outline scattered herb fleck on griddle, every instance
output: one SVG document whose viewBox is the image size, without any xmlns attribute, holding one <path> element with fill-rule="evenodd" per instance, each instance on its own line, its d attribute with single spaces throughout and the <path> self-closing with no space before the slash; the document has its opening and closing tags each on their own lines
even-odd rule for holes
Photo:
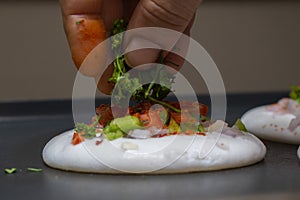
<svg viewBox="0 0 300 200">
<path fill-rule="evenodd" d="M 11 174 L 17 172 L 17 168 L 7 168 L 3 170 L 6 172 L 4 173 Z"/>
<path fill-rule="evenodd" d="M 41 172 L 44 170 L 40 168 L 34 168 L 30 167 L 26 169 L 28 170 L 26 171 L 33 172 Z"/>
</svg>

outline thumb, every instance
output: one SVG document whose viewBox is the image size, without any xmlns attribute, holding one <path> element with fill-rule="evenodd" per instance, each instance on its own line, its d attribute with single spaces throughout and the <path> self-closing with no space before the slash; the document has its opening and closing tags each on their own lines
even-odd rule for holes
<svg viewBox="0 0 300 200">
<path fill-rule="evenodd" d="M 132 16 L 127 29 L 132 29 L 144 27 L 156 27 L 169 29 L 183 33 L 187 28 L 191 28 L 189 25 L 193 18 L 201 0 L 184 0 L 186 1 L 178 0 L 141 0 L 137 6 Z M 154 31 L 149 32 L 141 29 L 141 31 L 135 32 L 132 34 L 128 33 L 125 38 L 124 47 L 128 49 L 135 49 L 138 47 L 145 47 L 145 49 L 132 51 L 126 54 L 125 57 L 127 64 L 131 66 L 136 66 L 157 61 L 159 56 L 160 48 L 171 50 L 181 36 L 177 34 L 170 34 L 170 31 Z M 148 44 L 152 42 L 152 46 Z M 158 34 L 154 33 L 158 32 Z"/>
</svg>

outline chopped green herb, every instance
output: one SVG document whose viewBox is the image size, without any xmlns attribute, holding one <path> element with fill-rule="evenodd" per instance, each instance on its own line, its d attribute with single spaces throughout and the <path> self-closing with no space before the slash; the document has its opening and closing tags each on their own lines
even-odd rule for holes
<svg viewBox="0 0 300 200">
<path fill-rule="evenodd" d="M 80 21 L 76 21 L 76 25 L 80 25 L 83 21 L 84 23 L 84 20 L 78 20 Z"/>
<path fill-rule="evenodd" d="M 202 124 L 199 124 L 198 127 L 198 131 L 202 133 L 206 132 L 205 131 L 204 128 Z"/>
<path fill-rule="evenodd" d="M 126 106 L 127 100 L 126 96 L 130 95 L 132 100 L 139 102 L 147 100 L 156 103 L 158 103 L 176 112 L 180 112 L 180 110 L 173 107 L 167 103 L 160 101 L 164 98 L 170 93 L 170 89 L 171 85 L 174 80 L 175 76 L 171 74 L 161 66 L 156 67 L 149 71 L 145 72 L 139 72 L 136 77 L 131 77 L 126 71 L 127 64 L 126 64 L 124 55 L 121 55 L 120 51 L 122 46 L 123 34 L 119 34 L 126 30 L 127 24 L 121 19 L 115 21 L 112 31 L 112 47 L 111 47 L 114 52 L 116 58 L 114 62 L 113 61 L 114 69 L 113 73 L 109 80 L 110 82 L 114 83 L 117 90 L 112 95 L 112 99 L 115 104 L 125 104 Z M 161 53 L 158 60 L 160 64 L 170 63 L 176 66 L 176 64 L 169 61 L 165 61 Z M 147 80 L 148 84 L 143 84 L 138 80 Z"/>
<path fill-rule="evenodd" d="M 75 128 L 75 132 L 80 133 L 82 132 L 83 133 L 82 136 L 87 139 L 90 139 L 95 137 L 97 133 L 97 131 L 96 127 L 101 117 L 102 116 L 98 116 L 96 120 L 91 124 L 90 125 L 83 123 L 76 123 Z"/>
<path fill-rule="evenodd" d="M 44 170 L 40 168 L 27 168 L 27 171 L 32 172 L 41 172 Z"/>
<path fill-rule="evenodd" d="M 291 87 L 290 98 L 296 101 L 300 104 L 300 86 L 298 86 L 292 85 Z"/>
<path fill-rule="evenodd" d="M 17 168 L 7 168 L 3 170 L 6 172 L 4 173 L 11 174 L 17 172 Z"/>
<path fill-rule="evenodd" d="M 240 119 L 237 119 L 237 120 L 234 125 L 233 127 L 234 127 L 241 131 L 248 132 L 248 131 L 243 123 Z"/>
</svg>

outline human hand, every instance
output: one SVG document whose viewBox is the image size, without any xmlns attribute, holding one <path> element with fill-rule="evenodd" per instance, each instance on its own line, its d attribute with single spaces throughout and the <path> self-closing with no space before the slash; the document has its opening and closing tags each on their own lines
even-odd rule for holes
<svg viewBox="0 0 300 200">
<path fill-rule="evenodd" d="M 129 22 L 128 29 L 132 29 L 142 27 L 159 27 L 166 28 L 181 32 L 189 35 L 195 13 L 201 1 L 199 0 L 139 0 L 80 0 L 60 0 L 63 16 L 63 21 L 66 34 L 71 50 L 73 60 L 78 70 L 86 57 L 95 47 L 109 36 L 109 31 L 112 28 L 114 20 L 122 18 Z M 131 66 L 136 66 L 147 63 L 154 63 L 158 58 L 160 50 L 150 49 L 136 50 L 125 55 L 127 64 Z M 99 90 L 108 95 L 114 86 L 106 80 L 111 76 L 113 69 L 111 65 L 103 74 L 99 82 Z M 173 62 L 181 66 L 185 60 L 174 53 L 164 52 L 165 59 Z M 98 77 L 98 70 L 94 69 L 89 69 L 82 71 L 87 76 Z M 132 39 L 125 44 L 130 45 L 136 45 L 135 38 Z M 182 43 L 180 37 L 176 43 Z"/>
</svg>

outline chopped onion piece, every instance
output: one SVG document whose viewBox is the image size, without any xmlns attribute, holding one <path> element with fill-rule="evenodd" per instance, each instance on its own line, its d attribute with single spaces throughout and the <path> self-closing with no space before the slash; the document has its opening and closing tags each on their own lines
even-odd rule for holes
<svg viewBox="0 0 300 200">
<path fill-rule="evenodd" d="M 123 142 L 121 148 L 125 150 L 138 150 L 138 145 L 131 142 Z"/>
<path fill-rule="evenodd" d="M 146 129 L 135 129 L 130 131 L 129 130 L 128 136 L 139 139 L 146 139 L 151 137 L 151 133 L 150 130 Z"/>
</svg>

